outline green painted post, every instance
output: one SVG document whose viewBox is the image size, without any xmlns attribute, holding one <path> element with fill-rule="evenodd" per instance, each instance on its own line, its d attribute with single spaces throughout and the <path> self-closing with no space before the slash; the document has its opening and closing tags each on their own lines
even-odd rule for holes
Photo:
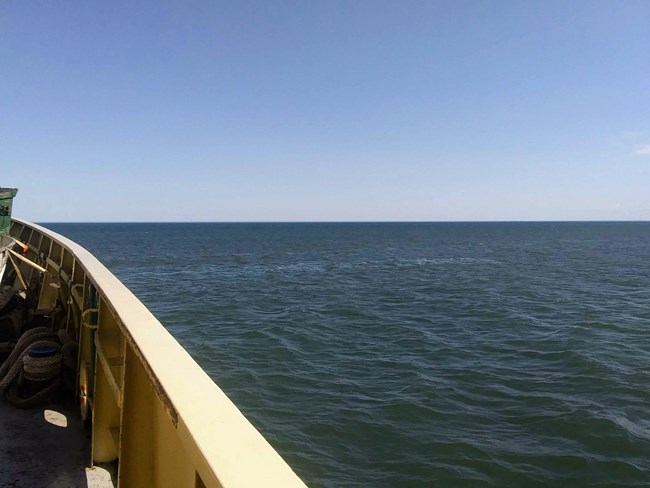
<svg viewBox="0 0 650 488">
<path fill-rule="evenodd" d="M 0 236 L 4 235 L 8 235 L 11 225 L 11 215 L 13 199 L 15 196 L 18 190 L 14 188 L 0 188 Z"/>
</svg>

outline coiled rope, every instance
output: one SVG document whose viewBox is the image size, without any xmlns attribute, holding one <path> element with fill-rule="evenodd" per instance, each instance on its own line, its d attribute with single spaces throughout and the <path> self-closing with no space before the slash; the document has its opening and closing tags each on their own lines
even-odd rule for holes
<svg viewBox="0 0 650 488">
<path fill-rule="evenodd" d="M 7 400 L 15 406 L 25 408 L 37 404 L 59 388 L 61 384 L 60 374 L 62 359 L 61 346 L 56 334 L 46 327 L 39 327 L 23 333 L 10 355 L 0 368 L 0 393 L 4 393 Z M 23 398 L 20 393 L 20 389 L 25 379 L 35 381 L 43 381 L 52 380 L 50 385 L 28 398 Z M 53 356 L 39 357 L 29 357 L 29 350 L 37 347 L 44 347 L 55 348 L 57 352 Z"/>
<path fill-rule="evenodd" d="M 49 380 L 55 377 L 59 374 L 62 361 L 62 354 L 58 352 L 53 355 L 45 357 L 32 357 L 28 354 L 23 357 L 23 367 L 22 374 L 25 379 L 33 381 L 44 381 Z"/>
</svg>

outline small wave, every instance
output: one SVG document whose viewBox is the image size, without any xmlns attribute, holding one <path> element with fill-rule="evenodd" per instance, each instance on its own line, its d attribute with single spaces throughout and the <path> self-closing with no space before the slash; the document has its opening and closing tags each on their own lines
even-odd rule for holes
<svg viewBox="0 0 650 488">
<path fill-rule="evenodd" d="M 457 257 L 452 258 L 425 258 L 405 259 L 400 261 L 402 264 L 409 265 L 425 266 L 430 265 L 477 265 L 486 264 L 495 265 L 500 263 L 497 261 L 485 258 Z"/>
<path fill-rule="evenodd" d="M 294 273 L 295 272 L 321 272 L 325 270 L 322 265 L 314 263 L 299 263 L 301 262 L 284 265 L 279 265 L 271 267 L 271 269 L 277 271 Z"/>
<path fill-rule="evenodd" d="M 611 415 L 607 417 L 615 424 L 623 429 L 628 433 L 638 438 L 646 440 L 650 440 L 650 425 L 648 425 L 648 422 L 640 421 L 632 421 L 625 417 L 621 415 Z"/>
</svg>

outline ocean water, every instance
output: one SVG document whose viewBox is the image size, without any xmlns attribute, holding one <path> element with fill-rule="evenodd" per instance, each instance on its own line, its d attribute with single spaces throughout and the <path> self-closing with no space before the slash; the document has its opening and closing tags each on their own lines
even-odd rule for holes
<svg viewBox="0 0 650 488">
<path fill-rule="evenodd" d="M 650 223 L 411 223 L 407 224 L 45 224 L 85 246 L 112 270 L 154 313 L 311 487 L 527 486 L 646 486 L 650 484 Z"/>
</svg>

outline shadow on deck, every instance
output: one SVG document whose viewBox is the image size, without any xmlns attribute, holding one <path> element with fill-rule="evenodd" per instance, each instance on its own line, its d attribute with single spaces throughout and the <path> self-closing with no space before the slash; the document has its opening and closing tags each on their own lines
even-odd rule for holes
<svg viewBox="0 0 650 488">
<path fill-rule="evenodd" d="M 59 403 L 36 407 L 26 410 L 16 409 L 0 397 L 0 487 L 26 488 L 30 487 L 50 487 L 57 488 L 78 487 L 109 488 L 115 486 L 115 474 L 101 467 L 87 468 L 90 463 L 90 444 L 89 433 L 85 431 L 76 405 Z"/>
</svg>

